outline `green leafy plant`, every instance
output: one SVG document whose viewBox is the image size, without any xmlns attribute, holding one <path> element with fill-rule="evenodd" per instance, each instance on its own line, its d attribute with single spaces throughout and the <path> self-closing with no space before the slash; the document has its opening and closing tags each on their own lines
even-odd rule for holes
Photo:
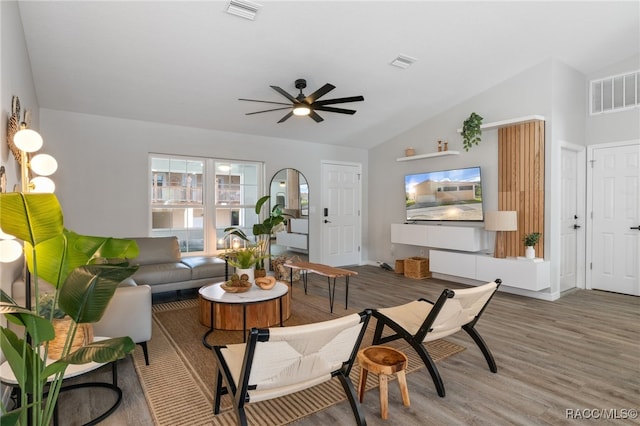
<svg viewBox="0 0 640 426">
<path fill-rule="evenodd" d="M 281 205 L 276 204 L 271 210 L 263 222 L 254 224 L 252 230 L 256 241 L 255 242 L 258 252 L 255 265 L 257 269 L 264 269 L 264 259 L 269 258 L 269 242 L 274 228 L 284 222 L 287 215 L 283 213 Z M 233 235 L 237 236 L 245 241 L 251 242 L 248 236 L 239 227 L 230 227 L 225 229 L 226 235 Z M 262 197 L 257 201 L 255 209 L 256 214 L 260 215 L 263 207 L 271 197 L 267 195 Z"/>
<path fill-rule="evenodd" d="M 478 145 L 481 140 L 481 126 L 483 118 L 479 115 L 474 112 L 472 112 L 470 116 L 463 122 L 462 132 L 463 142 L 463 147 L 467 152 L 474 145 Z"/>
<path fill-rule="evenodd" d="M 226 258 L 230 265 L 240 269 L 251 269 L 261 260 L 265 258 L 265 256 L 261 254 L 258 246 L 254 245 L 249 247 L 228 251 L 222 254 L 221 257 Z"/>
<path fill-rule="evenodd" d="M 96 322 L 100 320 L 119 283 L 137 270 L 137 266 L 129 266 L 125 259 L 136 257 L 138 252 L 136 242 L 129 240 L 79 235 L 64 228 L 62 210 L 55 194 L 1 193 L 0 198 L 0 227 L 5 233 L 13 235 L 24 242 L 24 253 L 34 286 L 36 301 L 40 300 L 38 280 L 42 279 L 53 285 L 55 289 L 51 303 L 72 319 L 60 360 L 46 363 L 49 342 L 56 336 L 52 324 L 55 309 L 50 309 L 45 317 L 37 312 L 37 307 L 32 310 L 20 306 L 4 292 L 0 292 L 0 313 L 4 314 L 8 322 L 22 326 L 21 337 L 6 326 L 0 327 L 0 347 L 18 383 L 21 401 L 31 401 L 11 411 L 2 408 L 0 423 L 4 426 L 16 424 L 48 426 L 51 422 L 65 370 L 69 364 L 84 364 L 89 362 L 108 363 L 123 357 L 135 348 L 134 342 L 127 336 L 95 342 L 71 352 L 71 345 L 79 324 Z"/>
<path fill-rule="evenodd" d="M 534 246 L 537 244 L 542 234 L 538 232 L 533 232 L 535 233 L 530 233 L 523 236 L 523 240 L 524 244 L 525 247 Z"/>
<path fill-rule="evenodd" d="M 60 309 L 56 304 L 56 300 L 55 293 L 47 292 L 39 295 L 38 301 L 38 307 L 40 316 L 47 318 L 60 319 L 64 318 L 65 312 Z"/>
</svg>

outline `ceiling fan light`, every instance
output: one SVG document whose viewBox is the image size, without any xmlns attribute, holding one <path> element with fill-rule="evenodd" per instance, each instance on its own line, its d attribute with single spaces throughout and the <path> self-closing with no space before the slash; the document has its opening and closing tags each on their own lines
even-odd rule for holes
<svg viewBox="0 0 640 426">
<path fill-rule="evenodd" d="M 311 110 L 309 107 L 305 106 L 295 106 L 293 110 L 293 114 L 297 116 L 306 116 L 310 114 Z"/>
</svg>

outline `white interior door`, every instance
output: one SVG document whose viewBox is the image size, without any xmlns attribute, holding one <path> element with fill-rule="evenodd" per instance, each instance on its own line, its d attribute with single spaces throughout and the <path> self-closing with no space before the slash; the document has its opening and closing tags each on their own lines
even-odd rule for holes
<svg viewBox="0 0 640 426">
<path fill-rule="evenodd" d="M 591 288 L 640 296 L 640 143 L 593 149 L 592 164 L 592 229 Z"/>
<path fill-rule="evenodd" d="M 583 280 L 579 280 L 579 276 L 585 277 L 581 272 L 584 267 L 584 244 L 580 244 L 583 240 L 582 236 L 584 231 L 584 198 L 581 194 L 580 188 L 584 189 L 584 147 L 579 147 L 564 143 L 561 149 L 561 202 L 560 247 L 561 258 L 560 265 L 560 288 L 561 292 L 577 287 L 584 287 Z"/>
<path fill-rule="evenodd" d="M 348 164 L 322 163 L 323 184 L 322 211 L 323 228 L 322 235 L 322 263 L 332 266 L 340 266 L 360 264 L 360 234 L 361 222 L 360 218 L 361 202 L 361 184 L 360 180 L 361 170 L 360 165 Z"/>
</svg>

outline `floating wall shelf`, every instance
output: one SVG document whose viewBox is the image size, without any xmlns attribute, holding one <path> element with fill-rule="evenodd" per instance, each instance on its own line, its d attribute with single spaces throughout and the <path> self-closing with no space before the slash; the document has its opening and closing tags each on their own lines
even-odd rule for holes
<svg viewBox="0 0 640 426">
<path fill-rule="evenodd" d="M 481 130 L 490 130 L 502 127 L 510 126 L 516 124 L 532 121 L 543 121 L 545 120 L 544 116 L 538 115 L 532 115 L 528 116 L 520 117 L 517 118 L 500 121 L 483 124 L 480 127 Z M 462 133 L 462 129 L 461 128 L 457 129 L 457 133 Z"/>
<path fill-rule="evenodd" d="M 421 159 L 437 157 L 452 155 L 458 155 L 461 153 L 458 151 L 440 151 L 442 152 L 437 152 L 433 153 L 416 155 L 405 157 L 400 157 L 395 160 L 399 162 L 406 161 L 418 160 Z"/>
</svg>

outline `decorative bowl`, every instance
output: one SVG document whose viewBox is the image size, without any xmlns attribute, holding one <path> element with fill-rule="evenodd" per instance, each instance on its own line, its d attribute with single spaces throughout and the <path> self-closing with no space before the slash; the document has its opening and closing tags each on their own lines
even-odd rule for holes
<svg viewBox="0 0 640 426">
<path fill-rule="evenodd" d="M 221 283 L 221 287 L 225 292 L 234 293 L 240 293 L 249 291 L 252 287 L 250 282 L 248 286 L 244 285 L 240 286 L 227 285 L 227 283 L 223 283 L 222 285 Z"/>
<path fill-rule="evenodd" d="M 266 276 L 264 277 L 260 277 L 255 279 L 255 284 L 260 288 L 264 290 L 268 290 L 272 289 L 275 285 L 276 281 L 275 277 L 270 276 Z"/>
</svg>

